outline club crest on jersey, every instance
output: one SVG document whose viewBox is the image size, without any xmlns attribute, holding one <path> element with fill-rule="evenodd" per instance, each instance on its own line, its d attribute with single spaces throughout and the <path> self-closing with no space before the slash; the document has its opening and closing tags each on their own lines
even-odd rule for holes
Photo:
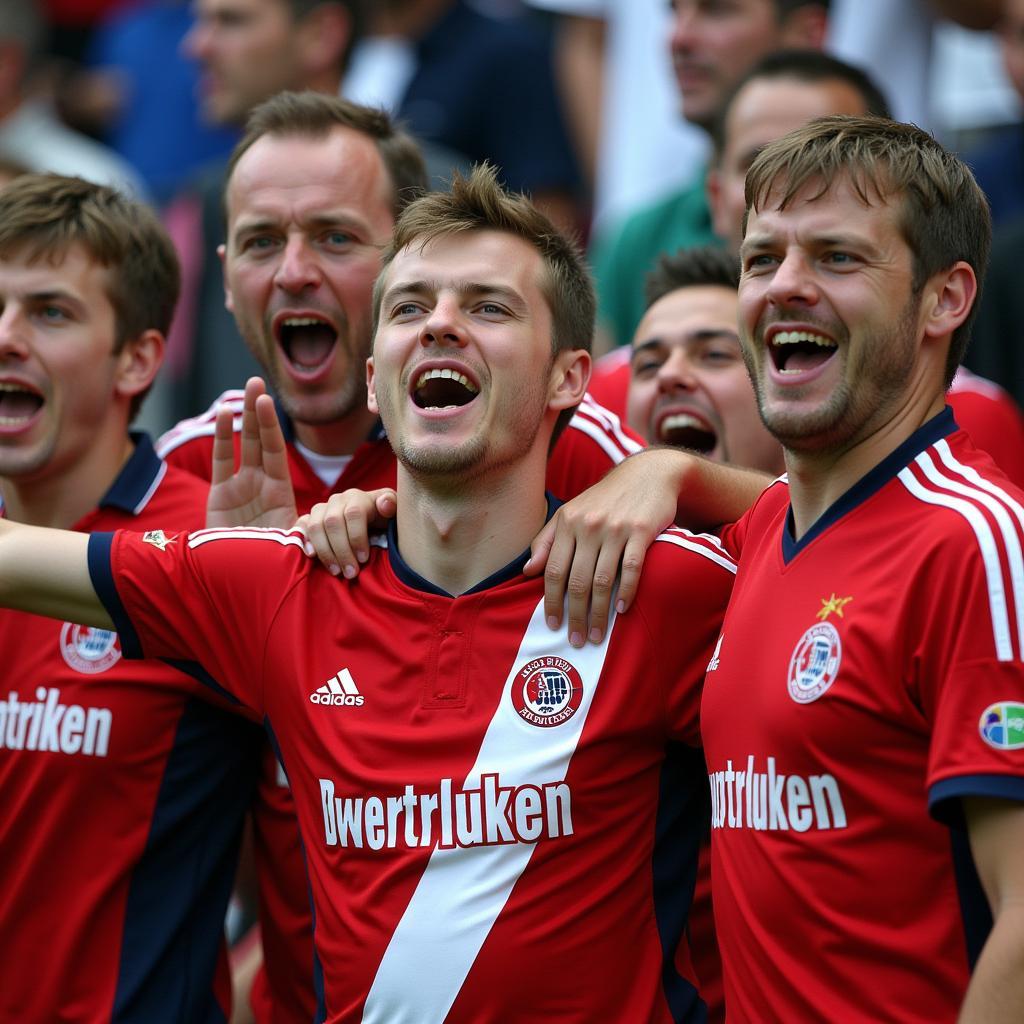
<svg viewBox="0 0 1024 1024">
<path fill-rule="evenodd" d="M 162 529 L 147 531 L 143 534 L 142 541 L 155 547 L 162 552 L 167 550 L 168 546 L 174 542 L 173 538 L 168 538 Z"/>
<path fill-rule="evenodd" d="M 1013 701 L 1003 701 L 991 705 L 984 710 L 979 721 L 980 734 L 985 743 L 994 748 L 1002 750 L 1014 750 L 1024 748 L 1024 704 Z"/>
<path fill-rule="evenodd" d="M 827 691 L 835 680 L 840 666 L 842 651 L 839 633 L 831 623 L 823 622 L 811 627 L 804 633 L 793 652 L 789 666 L 787 681 L 789 694 L 796 703 L 805 704 L 815 701 Z"/>
<path fill-rule="evenodd" d="M 111 631 L 65 622 L 62 627 L 60 638 L 60 647 L 63 658 L 70 667 L 83 674 L 98 674 L 110 668 L 120 660 L 121 652 L 117 633 Z"/>
<path fill-rule="evenodd" d="M 583 694 L 582 682 L 579 673 L 573 665 L 560 657 L 549 656 L 532 660 L 517 671 L 512 687 L 512 702 L 518 715 L 529 724 L 544 728 L 560 725 L 574 715 L 580 706 Z"/>
</svg>

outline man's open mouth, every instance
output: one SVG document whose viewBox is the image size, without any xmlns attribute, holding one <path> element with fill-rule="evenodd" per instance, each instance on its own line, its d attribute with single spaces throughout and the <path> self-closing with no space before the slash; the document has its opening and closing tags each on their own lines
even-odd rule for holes
<svg viewBox="0 0 1024 1024">
<path fill-rule="evenodd" d="M 413 401 L 420 409 L 446 409 L 464 406 L 473 400 L 479 392 L 479 388 L 464 374 L 450 368 L 435 368 L 424 371 L 417 376 L 412 394 Z"/>
<path fill-rule="evenodd" d="M 26 422 L 32 418 L 44 404 L 44 400 L 41 394 L 22 385 L 4 382 L 0 384 L 0 426 L 10 427 Z"/>
<path fill-rule="evenodd" d="M 658 423 L 657 438 L 658 443 L 694 450 L 702 454 L 707 454 L 714 450 L 717 443 L 717 434 L 705 420 L 689 413 L 681 412 L 667 415 Z"/>
<path fill-rule="evenodd" d="M 330 358 L 338 339 L 338 331 L 326 319 L 314 316 L 296 316 L 283 319 L 277 326 L 277 339 L 289 363 L 300 372 L 309 373 L 319 369 Z"/>
<path fill-rule="evenodd" d="M 769 352 L 776 368 L 782 374 L 797 374 L 819 367 L 834 355 L 838 348 L 837 343 L 825 335 L 805 330 L 785 330 L 774 333 L 769 345 Z"/>
</svg>

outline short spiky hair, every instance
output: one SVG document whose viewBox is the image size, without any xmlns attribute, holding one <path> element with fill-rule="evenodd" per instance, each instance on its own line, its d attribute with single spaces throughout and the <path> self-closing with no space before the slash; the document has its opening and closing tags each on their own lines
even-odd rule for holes
<svg viewBox="0 0 1024 1024">
<path fill-rule="evenodd" d="M 655 268 L 647 276 L 645 284 L 645 297 L 648 308 L 665 296 L 681 288 L 701 286 L 721 286 L 737 291 L 739 286 L 739 260 L 717 244 L 679 249 L 673 254 L 661 254 Z"/>
<path fill-rule="evenodd" d="M 168 333 L 181 284 L 177 255 L 165 230 L 151 209 L 105 186 L 54 174 L 25 174 L 0 189 L 0 258 L 24 257 L 30 261 L 47 260 L 53 262 L 61 260 L 73 246 L 81 246 L 90 257 L 108 270 L 107 294 L 116 316 L 115 354 L 129 341 L 152 329 Z M 132 405 L 133 417 L 144 396 L 139 394 Z"/>
<path fill-rule="evenodd" d="M 428 177 L 423 157 L 415 140 L 396 125 L 384 110 L 359 105 L 338 97 L 311 91 L 284 91 L 255 107 L 248 117 L 245 134 L 232 152 L 227 169 L 228 183 L 240 159 L 264 135 L 285 138 L 296 137 L 318 139 L 325 138 L 336 127 L 349 128 L 366 136 L 374 142 L 390 177 L 393 188 L 393 213 L 396 218 L 404 207 L 428 188 Z"/>
<path fill-rule="evenodd" d="M 963 260 L 972 268 L 979 283 L 984 279 L 991 239 L 991 220 L 987 200 L 966 165 L 921 128 L 880 118 L 839 116 L 819 118 L 764 147 L 747 173 L 745 194 L 747 209 L 759 209 L 769 200 L 783 210 L 806 188 L 818 189 L 812 198 L 823 196 L 838 181 L 847 181 L 865 205 L 895 200 L 900 203 L 900 227 L 913 256 L 913 289 L 918 292 L 931 276 Z M 953 333 L 946 368 L 946 386 L 950 384 L 966 348 L 977 303 L 965 322 Z"/>
<path fill-rule="evenodd" d="M 428 193 L 410 204 L 399 217 L 390 244 L 383 253 L 381 271 L 374 286 L 373 301 L 374 335 L 377 327 L 384 279 L 388 267 L 398 252 L 413 244 L 424 245 L 439 238 L 471 231 L 498 231 L 520 238 L 535 248 L 542 257 L 544 272 L 540 285 L 552 314 L 552 353 L 568 350 L 590 350 L 596 314 L 596 299 L 593 284 L 579 245 L 560 232 L 525 196 L 505 190 L 498 182 L 496 168 L 484 162 L 475 166 L 467 177 L 455 172 L 449 192 Z M 573 409 L 561 413 L 555 432 L 555 438 L 571 417 Z"/>
<path fill-rule="evenodd" d="M 552 312 L 553 326 L 552 350 L 581 349 L 590 350 L 596 314 L 596 302 L 593 283 L 578 245 L 563 234 L 523 195 L 507 191 L 498 183 L 496 168 L 484 162 L 475 166 L 467 177 L 455 172 L 450 191 L 429 193 L 408 206 L 396 224 L 391 243 L 384 252 L 374 297 L 375 317 L 379 308 L 383 274 L 397 252 L 415 242 L 425 244 L 434 239 L 463 232 L 490 230 L 504 232 L 522 239 L 535 248 L 543 258 L 546 274 L 541 286 Z"/>
</svg>

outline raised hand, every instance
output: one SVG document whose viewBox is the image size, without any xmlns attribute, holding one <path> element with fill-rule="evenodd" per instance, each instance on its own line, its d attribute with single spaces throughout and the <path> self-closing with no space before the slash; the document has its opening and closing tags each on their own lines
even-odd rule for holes
<svg viewBox="0 0 1024 1024">
<path fill-rule="evenodd" d="M 207 506 L 207 527 L 255 526 L 288 529 L 296 523 L 297 515 L 294 494 L 289 471 L 286 445 L 273 403 L 261 378 L 254 377 L 247 380 L 244 396 L 239 464 L 236 469 L 233 418 L 231 410 L 225 406 L 218 409 L 215 425 L 211 482 Z"/>
</svg>

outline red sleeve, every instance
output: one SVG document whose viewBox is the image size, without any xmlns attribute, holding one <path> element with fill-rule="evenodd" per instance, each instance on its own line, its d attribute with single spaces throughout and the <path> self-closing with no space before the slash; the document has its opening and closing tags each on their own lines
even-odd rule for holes
<svg viewBox="0 0 1024 1024">
<path fill-rule="evenodd" d="M 736 570 L 736 564 L 715 537 L 673 528 L 658 537 L 648 554 L 633 610 L 626 614 L 640 614 L 650 635 L 651 665 L 663 681 L 671 736 L 694 746 L 700 745 L 699 728 L 700 696 L 707 667 L 714 655 Z"/>
<path fill-rule="evenodd" d="M 570 500 L 603 478 L 606 473 L 629 455 L 641 450 L 644 446 L 643 440 L 620 421 L 619 417 L 587 396 L 556 443 L 548 461 L 546 484 L 547 490 L 556 497 L 564 501 Z"/>
<path fill-rule="evenodd" d="M 965 523 L 961 536 L 944 536 L 929 554 L 927 587 L 913 587 L 915 598 L 903 609 L 904 633 L 910 640 L 910 691 L 931 726 L 928 772 L 929 804 L 938 818 L 956 817 L 960 796 L 995 796 L 1024 801 L 1024 665 L 1021 646 L 1024 641 L 1024 571 L 1021 565 L 1022 524 L 1006 520 L 1002 529 L 996 521 L 990 535 L 982 528 L 977 537 Z"/>
<path fill-rule="evenodd" d="M 719 538 L 723 546 L 735 560 L 739 561 L 746 536 L 752 530 L 775 528 L 779 512 L 789 507 L 788 484 L 785 478 L 779 478 L 771 483 L 739 521 L 722 528 L 719 532 Z"/>
<path fill-rule="evenodd" d="M 288 593 L 308 572 L 313 563 L 306 555 L 304 535 L 293 531 L 237 529 L 166 535 L 162 532 L 95 534 L 90 538 L 89 558 L 92 581 L 121 637 L 123 652 L 130 657 L 160 658 L 173 661 L 214 688 L 260 715 L 264 714 L 264 652 L 277 612 Z"/>
</svg>

